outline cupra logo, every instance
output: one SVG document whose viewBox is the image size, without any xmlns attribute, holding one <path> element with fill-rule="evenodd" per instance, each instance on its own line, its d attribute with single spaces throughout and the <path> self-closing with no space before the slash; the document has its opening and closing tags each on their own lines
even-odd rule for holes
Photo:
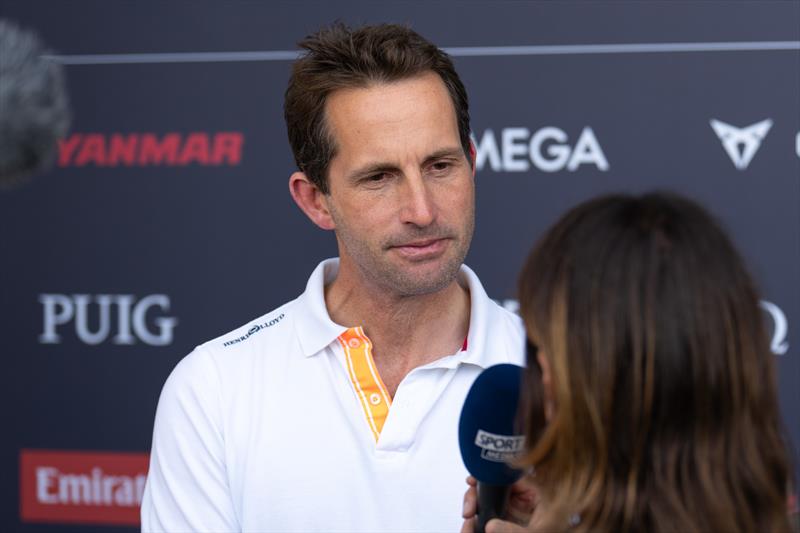
<svg viewBox="0 0 800 533">
<path fill-rule="evenodd" d="M 773 124 L 770 118 L 743 128 L 739 128 L 712 118 L 709 123 L 722 143 L 723 147 L 738 170 L 743 170 L 747 168 Z"/>
</svg>

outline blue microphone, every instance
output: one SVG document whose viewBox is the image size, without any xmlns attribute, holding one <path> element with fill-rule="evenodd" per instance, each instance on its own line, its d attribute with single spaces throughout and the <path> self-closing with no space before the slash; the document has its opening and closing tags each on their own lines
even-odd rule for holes
<svg viewBox="0 0 800 533">
<path fill-rule="evenodd" d="M 503 518 L 508 502 L 511 485 L 521 477 L 523 471 L 509 467 L 508 462 L 516 458 L 526 447 L 517 414 L 524 368 L 511 364 L 499 364 L 486 369 L 478 376 L 468 393 L 461 413 L 459 425 L 459 442 L 462 458 L 469 473 L 477 479 L 478 511 L 476 533 L 483 533 L 486 523 L 493 518 Z"/>
</svg>

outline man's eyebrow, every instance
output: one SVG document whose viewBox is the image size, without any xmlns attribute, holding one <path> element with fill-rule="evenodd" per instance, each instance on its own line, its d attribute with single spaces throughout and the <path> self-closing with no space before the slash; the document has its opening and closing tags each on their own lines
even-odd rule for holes
<svg viewBox="0 0 800 533">
<path fill-rule="evenodd" d="M 465 155 L 463 151 L 460 147 L 455 148 L 447 148 L 439 150 L 433 153 L 426 158 L 423 163 L 424 165 L 433 162 L 434 160 L 446 158 L 458 158 Z"/>
<path fill-rule="evenodd" d="M 371 163 L 353 171 L 347 176 L 351 180 L 356 180 L 365 177 L 385 172 L 396 172 L 400 170 L 399 166 L 389 163 L 380 162 L 376 163 Z M 463 155 L 463 150 L 459 147 L 455 148 L 445 148 L 434 152 L 426 157 L 423 162 L 423 166 L 431 163 L 436 160 L 444 158 L 457 158 Z"/>
<path fill-rule="evenodd" d="M 349 174 L 348 178 L 353 181 L 357 180 L 363 177 L 366 177 L 386 172 L 395 172 L 400 169 L 395 165 L 387 163 L 371 163 L 354 171 Z"/>
</svg>

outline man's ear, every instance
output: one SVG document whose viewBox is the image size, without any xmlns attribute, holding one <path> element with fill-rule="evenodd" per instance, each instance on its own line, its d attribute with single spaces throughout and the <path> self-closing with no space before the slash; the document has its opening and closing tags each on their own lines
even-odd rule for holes
<svg viewBox="0 0 800 533">
<path fill-rule="evenodd" d="M 289 185 L 290 194 L 296 203 L 315 225 L 323 229 L 330 230 L 335 229 L 335 224 L 328 208 L 325 196 L 314 183 L 312 183 L 304 173 L 299 171 L 294 173 L 290 176 Z"/>
</svg>

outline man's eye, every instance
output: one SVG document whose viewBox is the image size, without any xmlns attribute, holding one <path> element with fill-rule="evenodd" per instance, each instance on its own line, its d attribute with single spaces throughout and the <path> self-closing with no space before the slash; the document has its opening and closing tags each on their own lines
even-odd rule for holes
<svg viewBox="0 0 800 533">
<path fill-rule="evenodd" d="M 366 178 L 366 181 L 371 182 L 379 182 L 384 180 L 388 177 L 386 173 L 377 173 Z"/>
<path fill-rule="evenodd" d="M 431 169 L 435 172 L 443 172 L 447 170 L 452 166 L 450 162 L 446 161 L 438 161 L 440 162 L 436 162 L 431 165 Z"/>
</svg>

